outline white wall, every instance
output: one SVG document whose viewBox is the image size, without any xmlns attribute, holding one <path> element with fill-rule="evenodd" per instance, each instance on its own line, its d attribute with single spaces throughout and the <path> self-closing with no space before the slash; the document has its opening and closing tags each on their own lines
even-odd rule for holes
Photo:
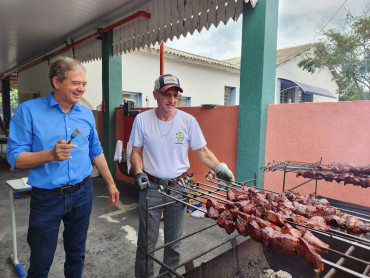
<svg viewBox="0 0 370 278">
<path fill-rule="evenodd" d="M 35 93 L 39 92 L 41 97 L 47 96 L 52 90 L 51 83 L 50 85 L 48 74 L 49 76 L 49 66 L 47 61 L 46 61 L 18 73 L 18 89 L 19 93 L 31 93 L 31 92 Z"/>
<path fill-rule="evenodd" d="M 164 72 L 173 74 L 179 78 L 181 86 L 184 91 L 182 96 L 191 97 L 191 106 L 198 106 L 205 104 L 215 104 L 224 105 L 224 86 L 236 87 L 237 96 L 236 97 L 237 105 L 239 102 L 239 73 L 233 73 L 210 67 L 200 64 L 196 64 L 164 57 Z M 159 55 L 155 55 L 140 51 L 134 52 L 122 55 L 122 90 L 125 91 L 143 93 L 143 106 L 146 95 L 149 97 L 149 103 L 150 107 L 157 106 L 153 96 L 154 80 L 158 77 L 160 70 L 160 66 Z M 87 70 L 87 86 L 86 97 L 95 107 L 101 103 L 102 90 L 101 79 L 101 61 L 84 64 Z"/>
<path fill-rule="evenodd" d="M 24 93 L 40 93 L 40 97 L 44 97 L 48 96 L 53 89 L 50 83 L 49 79 L 49 75 L 50 65 L 48 65 L 60 56 L 55 56 L 57 57 L 52 58 L 50 62 L 46 61 L 39 63 L 32 67 L 22 71 L 18 75 L 18 89 L 20 94 Z M 96 109 L 90 102 L 90 97 L 88 97 L 84 94 L 82 98 L 80 103 L 91 109 Z M 67 56 L 71 57 L 71 52 L 64 52 L 61 56 Z M 91 82 L 95 81 L 94 76 L 91 76 Z M 101 86 L 101 79 L 100 80 L 100 88 Z M 101 95 L 100 97 L 100 103 L 101 101 Z M 101 73 L 99 77 L 101 78 Z"/>
<path fill-rule="evenodd" d="M 86 86 L 86 90 L 84 94 L 84 100 L 90 104 L 85 106 L 87 106 L 94 110 L 102 101 L 102 65 L 101 60 L 97 60 L 99 61 L 95 61 L 87 63 L 82 63 L 85 67 L 87 72 L 86 75 L 87 84 Z"/>
<path fill-rule="evenodd" d="M 313 74 L 303 70 L 297 66 L 298 62 L 301 60 L 298 56 L 278 65 L 276 71 L 277 78 L 281 78 L 299 82 L 309 85 L 326 89 L 332 93 L 337 96 L 337 99 L 335 99 L 317 95 L 314 95 L 313 102 L 334 102 L 338 101 L 338 96 L 337 89 L 338 91 L 338 86 L 334 80 L 333 81 L 333 76 L 329 70 L 325 68 L 318 70 Z M 279 97 L 279 89 L 276 85 L 276 96 Z"/>
<path fill-rule="evenodd" d="M 167 57 L 165 54 L 164 65 L 164 72 L 173 74 L 179 78 L 181 86 L 184 91 L 183 96 L 191 98 L 191 106 L 199 106 L 203 104 L 213 104 L 224 105 L 224 90 L 225 86 L 236 87 L 236 104 L 239 104 L 239 99 L 240 81 L 239 72 L 231 72 L 214 65 L 210 65 L 197 61 L 193 63 L 176 56 Z M 159 54 L 152 54 L 145 51 L 136 51 L 122 55 L 122 91 L 136 92 L 142 93 L 143 105 L 145 107 L 145 97 L 149 96 L 149 107 L 157 106 L 153 96 L 154 80 L 158 77 L 160 69 Z M 301 60 L 297 57 L 277 66 L 276 73 L 277 78 L 282 78 L 318 87 L 324 88 L 337 95 L 338 86 L 332 79 L 332 75 L 327 68 L 312 74 L 297 67 L 297 63 Z M 47 96 L 52 89 L 48 79 L 49 66 L 47 62 L 43 62 L 31 68 L 19 73 L 18 86 L 20 91 L 31 91 L 40 92 L 41 96 Z M 102 69 L 101 60 L 84 63 L 87 71 L 87 89 L 80 103 L 94 110 L 102 102 Z M 337 100 L 330 98 L 314 95 L 314 102 L 319 102 L 323 101 L 332 102 Z M 278 103 L 279 91 L 276 82 L 275 103 Z"/>
</svg>

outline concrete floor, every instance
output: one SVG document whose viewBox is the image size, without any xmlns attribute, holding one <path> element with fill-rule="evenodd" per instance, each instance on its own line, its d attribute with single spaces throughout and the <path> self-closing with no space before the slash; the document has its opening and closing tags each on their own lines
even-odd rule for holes
<svg viewBox="0 0 370 278">
<path fill-rule="evenodd" d="M 132 185 L 117 180 L 117 186 L 120 192 L 120 204 L 116 207 L 110 207 L 107 203 L 108 195 L 102 178 L 93 178 L 94 191 L 93 207 L 87 241 L 87 250 L 83 277 L 97 277 L 101 278 L 108 277 L 112 278 L 117 277 L 125 278 L 134 277 L 134 264 L 138 223 L 138 211 L 137 206 L 138 190 Z M 5 159 L 1 157 L 0 162 L 0 208 L 0 277 L 12 278 L 18 277 L 13 266 L 7 258 L 12 251 L 12 245 L 9 192 L 5 182 L 7 180 L 27 177 L 28 170 L 10 172 L 9 167 Z M 231 238 L 235 237 L 235 233 L 229 236 L 223 230 L 216 226 L 182 241 L 183 249 L 182 261 L 187 260 Z M 28 268 L 30 251 L 26 239 L 27 232 L 30 196 L 29 191 L 19 194 L 15 202 L 17 238 L 18 248 L 18 258 L 26 272 Z M 62 235 L 63 225 L 61 226 L 58 245 L 49 277 L 57 278 L 64 277 L 63 273 L 64 255 Z M 197 219 L 190 216 L 186 218 L 184 235 L 196 231 L 215 223 L 209 219 Z M 194 261 L 195 267 L 207 261 L 230 249 L 232 244 L 228 243 Z M 161 250 L 156 253 L 156 257 L 162 260 Z M 238 237 L 237 242 L 243 242 L 244 238 Z M 185 269 L 180 267 L 179 272 L 184 273 Z M 160 238 L 159 245 L 164 242 Z M 157 271 L 160 267 L 155 264 Z"/>
</svg>

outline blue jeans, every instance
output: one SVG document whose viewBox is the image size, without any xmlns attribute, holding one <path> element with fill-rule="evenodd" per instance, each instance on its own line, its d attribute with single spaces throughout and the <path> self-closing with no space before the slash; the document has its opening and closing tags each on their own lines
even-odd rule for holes
<svg viewBox="0 0 370 278">
<path fill-rule="evenodd" d="M 85 256 L 85 246 L 92 205 L 93 189 L 91 179 L 79 189 L 69 194 L 64 194 L 44 192 L 37 190 L 32 190 L 30 209 L 29 224 L 27 240 L 31 250 L 30 265 L 27 278 L 40 278 L 47 277 L 52 263 L 57 245 L 59 229 L 61 221 L 63 219 L 64 227 L 63 237 L 64 243 L 64 248 L 66 255 L 66 260 L 64 266 L 64 271 L 65 277 L 72 278 L 80 278 L 82 274 Z"/>
<path fill-rule="evenodd" d="M 164 242 L 166 243 L 172 241 L 181 237 L 183 230 L 186 212 L 186 205 L 178 202 L 166 206 L 150 210 L 149 211 L 148 225 L 149 245 L 149 250 L 154 249 L 157 243 L 162 212 L 163 210 L 164 232 Z M 148 202 L 149 208 L 154 206 L 173 201 L 173 199 L 165 196 L 157 192 L 158 185 L 151 183 L 152 187 L 144 190 L 140 190 L 138 204 L 140 217 L 136 256 L 135 267 L 135 278 L 142 278 L 146 277 L 146 197 L 148 197 Z M 165 264 L 172 268 L 176 267 L 180 263 L 181 241 L 177 242 L 164 248 L 163 261 Z M 149 258 L 148 269 L 148 277 L 154 277 L 153 260 Z M 171 192 L 171 196 L 178 198 L 184 198 L 180 193 Z M 183 191 L 183 187 L 177 185 L 169 187 L 179 191 Z M 162 267 L 161 266 L 160 273 L 166 272 L 168 270 Z M 175 277 L 172 273 L 162 277 Z"/>
</svg>

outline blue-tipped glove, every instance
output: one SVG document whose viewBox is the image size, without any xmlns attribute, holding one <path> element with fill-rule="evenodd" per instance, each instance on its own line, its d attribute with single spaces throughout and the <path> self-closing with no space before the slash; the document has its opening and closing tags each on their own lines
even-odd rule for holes
<svg viewBox="0 0 370 278">
<path fill-rule="evenodd" d="M 135 175 L 135 185 L 140 189 L 144 189 L 148 187 L 149 181 L 147 174 L 143 173 L 139 173 Z"/>
</svg>

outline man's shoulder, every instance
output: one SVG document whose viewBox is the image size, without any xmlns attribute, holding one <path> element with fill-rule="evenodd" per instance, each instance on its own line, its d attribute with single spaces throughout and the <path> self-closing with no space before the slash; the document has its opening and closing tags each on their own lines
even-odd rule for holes
<svg viewBox="0 0 370 278">
<path fill-rule="evenodd" d="M 150 109 L 145 111 L 144 111 L 136 115 L 138 116 L 135 117 L 142 118 L 148 118 L 152 117 L 153 113 L 154 113 L 154 109 Z"/>
<path fill-rule="evenodd" d="M 19 104 L 17 109 L 21 108 L 25 109 L 24 108 L 28 109 L 27 108 L 35 109 L 35 108 L 39 109 L 40 107 L 40 105 L 47 104 L 47 98 L 45 97 L 40 97 L 38 98 L 32 99 L 25 101 L 20 104 Z"/>
</svg>

